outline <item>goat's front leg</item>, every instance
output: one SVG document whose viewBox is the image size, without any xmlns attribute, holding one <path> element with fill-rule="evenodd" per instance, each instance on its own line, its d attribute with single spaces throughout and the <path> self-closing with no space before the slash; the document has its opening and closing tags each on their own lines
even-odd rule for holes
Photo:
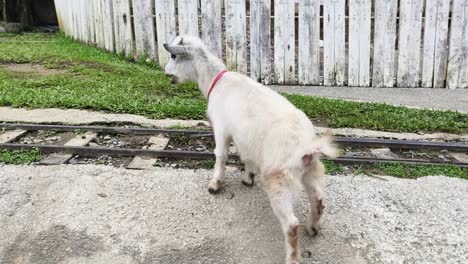
<svg viewBox="0 0 468 264">
<path fill-rule="evenodd" d="M 219 192 L 221 188 L 222 182 L 224 181 L 225 171 L 225 165 L 227 158 L 229 147 L 230 140 L 228 135 L 221 130 L 214 129 L 214 133 L 215 141 L 216 146 L 214 152 L 216 159 L 214 169 L 214 173 L 209 185 L 208 189 L 209 193 L 214 194 Z"/>
</svg>

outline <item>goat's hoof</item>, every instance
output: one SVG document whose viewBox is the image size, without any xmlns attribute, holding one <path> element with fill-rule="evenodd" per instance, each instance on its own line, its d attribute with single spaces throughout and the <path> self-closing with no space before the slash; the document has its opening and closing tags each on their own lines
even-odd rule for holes
<svg viewBox="0 0 468 264">
<path fill-rule="evenodd" d="M 301 264 L 302 263 L 300 259 L 292 259 L 290 260 L 289 260 L 285 263 L 290 264 Z"/>
<path fill-rule="evenodd" d="M 240 181 L 242 182 L 242 184 L 248 187 L 253 187 L 254 185 L 254 183 L 252 182 L 248 182 L 245 180 Z"/>
<path fill-rule="evenodd" d="M 314 227 L 310 227 L 310 226 L 306 228 L 306 230 L 309 236 L 310 236 L 314 237 L 318 235 L 318 228 Z"/>
<path fill-rule="evenodd" d="M 251 173 L 248 174 L 248 180 L 242 180 L 242 184 L 248 187 L 252 187 L 254 186 L 254 182 L 255 174 L 251 172 Z"/>
<path fill-rule="evenodd" d="M 220 192 L 221 188 L 221 181 L 217 180 L 215 181 L 211 181 L 208 188 L 208 192 L 211 194 L 216 194 Z"/>
</svg>

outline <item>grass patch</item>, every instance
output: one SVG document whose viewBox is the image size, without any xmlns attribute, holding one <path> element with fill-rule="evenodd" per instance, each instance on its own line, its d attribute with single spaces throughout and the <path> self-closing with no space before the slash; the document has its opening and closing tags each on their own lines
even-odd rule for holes
<svg viewBox="0 0 468 264">
<path fill-rule="evenodd" d="M 17 150 L 1 149 L 0 152 L 0 163 L 9 164 L 19 165 L 22 164 L 30 164 L 30 163 L 39 161 L 42 157 L 42 156 L 39 150 L 35 149 L 31 150 Z"/>
<path fill-rule="evenodd" d="M 51 107 L 102 110 L 120 113 L 140 114 L 153 118 L 205 119 L 206 102 L 194 83 L 173 85 L 157 65 L 140 60 L 135 63 L 130 62 L 127 58 L 78 43 L 67 38 L 62 35 L 32 34 L 15 35 L 11 34 L 0 34 L 0 105 L 18 107 L 37 107 L 42 108 Z M 296 95 L 285 95 L 290 101 L 307 114 L 310 118 L 330 127 L 348 127 L 403 132 L 441 132 L 468 133 L 468 115 L 449 111 L 436 111 L 413 109 L 383 104 L 363 103 Z M 63 70 L 60 74 L 41 75 L 35 74 L 13 73 L 1 65 L 7 63 L 25 63 L 38 64 L 50 69 Z"/>
<path fill-rule="evenodd" d="M 464 169 L 453 165 L 416 165 L 410 164 L 388 163 L 379 163 L 371 165 L 364 165 L 346 166 L 330 161 L 323 161 L 326 169 L 327 173 L 333 175 L 342 174 L 346 172 L 350 172 L 354 174 L 376 175 L 391 176 L 399 178 L 414 179 L 427 176 L 443 176 L 460 178 L 468 180 L 468 169 Z"/>
</svg>

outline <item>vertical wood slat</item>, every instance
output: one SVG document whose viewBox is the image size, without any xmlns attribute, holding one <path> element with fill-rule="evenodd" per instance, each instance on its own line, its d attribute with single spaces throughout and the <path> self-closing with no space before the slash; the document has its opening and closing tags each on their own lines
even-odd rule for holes
<svg viewBox="0 0 468 264">
<path fill-rule="evenodd" d="M 95 1 L 91 0 L 87 0 L 87 13 L 88 23 L 87 27 L 89 31 L 88 34 L 88 43 L 93 44 L 96 42 L 95 24 L 94 13 L 94 5 Z"/>
<path fill-rule="evenodd" d="M 115 52 L 114 39 L 114 33 L 113 8 L 112 1 L 114 0 L 104 0 L 103 7 L 104 8 L 103 19 L 104 27 L 103 25 L 105 44 L 105 49 L 111 52 Z"/>
<path fill-rule="evenodd" d="M 86 4 L 87 6 L 87 0 L 81 0 L 80 3 L 81 20 L 81 41 L 85 43 L 89 43 L 87 28 L 88 26 L 87 27 L 88 22 L 87 11 Z"/>
<path fill-rule="evenodd" d="M 450 42 L 448 66 L 447 77 L 447 87 L 451 89 L 460 88 L 468 88 L 468 0 L 454 0 L 453 3 L 450 36 Z"/>
<path fill-rule="evenodd" d="M 58 25 L 60 30 L 63 32 L 64 32 L 63 16 L 62 15 L 61 1 L 59 0 L 54 0 L 55 11 L 57 18 Z M 0 12 L 2 12 L 1 10 Z"/>
<path fill-rule="evenodd" d="M 394 87 L 395 63 L 395 49 L 396 27 L 397 4 L 399 0 L 389 0 L 387 1 L 375 1 L 375 18 L 374 41 L 373 68 L 373 87 Z"/>
<path fill-rule="evenodd" d="M 361 86 L 365 87 L 370 85 L 370 59 L 371 21 L 371 10 L 372 0 L 350 0 L 349 15 L 349 52 L 348 75 L 348 86 Z"/>
<path fill-rule="evenodd" d="M 96 39 L 96 43 L 98 47 L 103 48 L 105 47 L 104 39 L 103 26 L 103 21 L 102 0 L 99 0 L 95 1 L 95 13 Z"/>
<path fill-rule="evenodd" d="M 424 35 L 423 66 L 422 64 L 422 87 L 430 87 L 443 88 L 446 78 L 448 51 L 448 23 L 449 17 L 450 1 L 442 0 L 426 0 Z"/>
<path fill-rule="evenodd" d="M 271 44 L 270 40 L 271 24 L 270 18 L 271 2 L 269 1 L 255 0 L 251 0 L 250 5 L 250 67 L 251 77 L 256 80 L 267 84 L 271 83 Z"/>
<path fill-rule="evenodd" d="M 345 0 L 324 0 L 324 76 L 324 86 L 330 86 L 335 85 L 340 86 L 344 85 L 345 77 L 345 65 L 346 61 L 345 40 Z"/>
<path fill-rule="evenodd" d="M 178 13 L 179 31 L 179 35 L 188 35 L 199 36 L 198 19 L 198 0 L 178 0 Z"/>
<path fill-rule="evenodd" d="M 158 55 L 159 65 L 164 66 L 168 61 L 169 55 L 167 51 L 164 49 L 163 44 L 172 42 L 176 36 L 175 6 L 174 0 L 155 0 L 156 25 L 157 39 Z"/>
<path fill-rule="evenodd" d="M 226 0 L 225 4 L 226 30 L 226 62 L 228 70 L 234 70 L 247 75 L 247 52 L 246 17 L 246 9 L 245 0 Z"/>
<path fill-rule="evenodd" d="M 135 55 L 136 57 L 143 56 L 147 56 L 154 60 L 156 56 L 155 29 L 154 24 L 153 14 L 154 2 L 153 0 L 133 0 L 132 2 L 133 8 L 135 43 L 136 52 Z"/>
<path fill-rule="evenodd" d="M 318 85 L 320 84 L 320 0 L 305 0 L 299 2 L 299 13 L 298 46 L 298 50 L 300 54 L 298 58 L 298 62 L 299 84 Z"/>
<path fill-rule="evenodd" d="M 202 20 L 201 18 L 202 26 L 202 40 L 217 57 L 222 58 L 222 47 L 221 18 L 221 1 L 217 0 L 201 0 L 201 10 Z"/>
<path fill-rule="evenodd" d="M 276 0 L 274 8 L 274 69 L 276 82 L 280 84 L 293 83 L 295 79 L 295 32 L 294 28 L 295 23 L 294 19 L 295 11 L 295 5 L 294 1 L 288 0 Z"/>
<path fill-rule="evenodd" d="M 398 62 L 397 85 L 399 87 L 418 87 L 419 85 L 421 45 L 421 32 L 423 5 L 423 0 L 400 0 L 400 17 L 399 24 L 398 47 Z"/>
<path fill-rule="evenodd" d="M 114 21 L 116 52 L 126 54 L 124 55 L 131 56 L 132 54 L 133 46 L 132 39 L 131 24 L 130 9 L 129 0 L 113 0 Z"/>
<path fill-rule="evenodd" d="M 71 21 L 70 21 L 72 25 L 71 32 L 71 36 L 72 34 L 73 39 L 78 40 L 77 31 L 77 24 L 78 22 L 76 12 L 77 8 L 77 1 L 73 1 L 70 6 L 71 8 Z"/>
<path fill-rule="evenodd" d="M 87 43 L 87 30 L 86 32 L 87 25 L 86 6 L 86 0 L 80 0 L 79 3 L 79 9 L 80 25 L 79 23 L 80 31 L 80 40 L 83 42 Z"/>
</svg>

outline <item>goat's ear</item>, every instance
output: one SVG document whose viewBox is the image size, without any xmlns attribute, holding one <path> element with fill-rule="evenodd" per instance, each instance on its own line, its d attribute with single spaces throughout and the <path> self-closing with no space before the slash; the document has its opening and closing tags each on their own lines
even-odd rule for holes
<svg viewBox="0 0 468 264">
<path fill-rule="evenodd" d="M 190 53 L 191 52 L 191 48 L 186 46 L 174 45 L 170 45 L 166 43 L 167 44 L 163 44 L 164 48 L 170 53 L 176 55 L 185 55 Z"/>
</svg>

